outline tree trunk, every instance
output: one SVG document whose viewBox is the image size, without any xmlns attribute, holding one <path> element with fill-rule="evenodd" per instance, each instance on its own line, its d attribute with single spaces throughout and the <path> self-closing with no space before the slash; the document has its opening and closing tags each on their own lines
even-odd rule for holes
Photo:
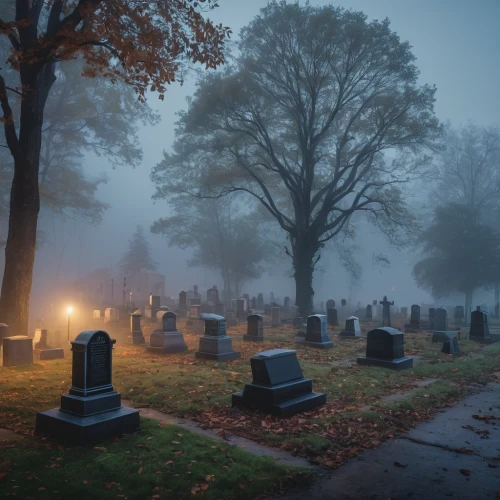
<svg viewBox="0 0 500 500">
<path fill-rule="evenodd" d="M 18 147 L 15 151 L 11 150 L 14 158 L 14 176 L 11 191 L 8 238 L 5 249 L 5 264 L 0 301 L 0 321 L 8 324 L 12 335 L 28 335 L 29 306 L 35 254 L 38 216 L 40 205 L 38 173 L 41 148 L 41 134 L 43 122 L 43 112 L 49 91 L 55 80 L 54 63 L 42 66 L 23 64 L 20 71 L 21 82 L 26 90 L 21 105 L 20 127 L 18 143 Z"/>
<path fill-rule="evenodd" d="M 465 298 L 465 310 L 466 322 L 469 323 L 470 321 L 470 314 L 472 310 L 473 289 L 471 289 L 466 291 Z"/>
<path fill-rule="evenodd" d="M 311 314 L 313 307 L 313 301 L 314 291 L 312 285 L 314 266 L 314 259 L 317 249 L 312 246 L 310 241 L 306 238 L 303 242 L 297 242 L 293 248 L 293 258 L 294 276 L 296 288 L 296 304 L 298 308 L 299 315 L 305 318 Z"/>
</svg>

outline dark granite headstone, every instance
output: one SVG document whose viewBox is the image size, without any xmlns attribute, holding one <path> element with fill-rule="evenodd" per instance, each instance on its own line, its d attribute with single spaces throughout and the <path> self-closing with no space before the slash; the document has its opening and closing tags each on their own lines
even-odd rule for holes
<svg viewBox="0 0 500 500">
<path fill-rule="evenodd" d="M 435 310 L 434 325 L 434 330 L 437 331 L 448 331 L 447 310 L 443 308 L 439 308 Z"/>
<path fill-rule="evenodd" d="M 228 361 L 240 358 L 240 352 L 233 351 L 231 337 L 227 336 L 226 331 L 226 321 L 224 317 L 213 314 L 202 314 L 201 319 L 205 321 L 205 332 L 204 336 L 200 338 L 199 346 L 199 350 L 195 352 L 196 358 L 205 359 L 220 361 Z"/>
<path fill-rule="evenodd" d="M 327 311 L 327 317 L 328 325 L 334 326 L 338 326 L 338 314 L 337 309 L 333 308 L 328 308 Z M 299 319 L 302 321 L 302 318 Z"/>
<path fill-rule="evenodd" d="M 447 354 L 451 354 L 455 356 L 459 356 L 463 355 L 463 353 L 460 349 L 457 338 L 449 338 L 449 339 L 443 342 L 442 352 Z"/>
<path fill-rule="evenodd" d="M 121 407 L 121 395 L 112 388 L 112 346 L 116 341 L 111 340 L 107 332 L 100 330 L 82 331 L 72 343 L 73 360 L 72 367 L 72 385 L 68 395 L 61 395 L 61 407 L 46 411 L 37 413 L 36 418 L 36 431 L 51 437 L 84 445 L 113 436 L 131 432 L 137 429 L 139 425 L 139 410 Z"/>
<path fill-rule="evenodd" d="M 236 316 L 238 320 L 239 321 L 243 321 L 246 319 L 247 315 L 245 308 L 245 300 L 242 298 L 235 300 L 236 310 Z"/>
<path fill-rule="evenodd" d="M 420 325 L 420 306 L 416 304 L 415 304 L 411 306 L 411 310 L 410 325 L 418 328 Z"/>
<path fill-rule="evenodd" d="M 470 326 L 469 339 L 477 342 L 486 343 L 491 343 L 492 339 L 489 331 L 489 327 L 487 319 L 487 314 L 481 310 L 481 306 L 477 306 L 475 311 L 471 311 L 471 321 Z"/>
<path fill-rule="evenodd" d="M 357 364 L 364 365 L 378 366 L 388 368 L 395 370 L 401 370 L 413 367 L 413 358 L 404 356 L 404 334 L 396 329 L 388 327 L 383 327 L 369 331 L 367 337 L 366 357 L 362 358 L 357 358 Z"/>
<path fill-rule="evenodd" d="M 332 299 L 330 299 L 326 301 L 326 308 L 328 312 L 328 309 L 334 309 L 335 307 L 335 301 Z"/>
<path fill-rule="evenodd" d="M 257 309 L 262 310 L 264 309 L 264 301 L 263 294 L 261 293 L 259 293 L 257 297 Z"/>
<path fill-rule="evenodd" d="M 306 335 L 304 341 L 299 344 L 317 348 L 325 349 L 333 347 L 333 342 L 329 338 L 327 334 L 326 316 L 317 314 L 318 315 L 310 315 L 307 319 Z"/>
<path fill-rule="evenodd" d="M 365 319 L 370 320 L 374 319 L 373 318 L 372 305 L 368 304 L 366 308 L 365 317 Z"/>
<path fill-rule="evenodd" d="M 302 370 L 296 356 L 296 351 L 280 349 L 275 349 L 256 354 L 251 359 L 253 382 L 245 385 L 243 392 L 234 393 L 232 397 L 232 406 L 241 406 L 280 417 L 289 417 L 298 413 L 312 409 L 326 402 L 326 394 L 312 392 L 312 381 L 303 377 Z"/>
<path fill-rule="evenodd" d="M 150 345 L 146 347 L 146 351 L 164 354 L 172 354 L 186 352 L 188 348 L 185 342 L 183 335 L 176 327 L 176 317 L 175 313 L 169 311 L 163 313 L 161 320 L 163 328 L 152 331 L 150 338 Z"/>
<path fill-rule="evenodd" d="M 141 324 L 140 324 L 142 316 L 140 312 L 137 311 L 130 315 L 130 336 L 128 338 L 129 344 L 138 345 L 145 344 L 145 339 L 141 328 Z"/>
<path fill-rule="evenodd" d="M 279 326 L 280 324 L 281 319 L 280 318 L 280 308 L 278 307 L 272 307 L 271 310 L 271 322 L 272 326 Z"/>
<path fill-rule="evenodd" d="M 247 334 L 243 336 L 243 340 L 248 341 L 264 341 L 263 330 L 263 316 L 254 314 L 248 316 L 247 321 Z"/>
<path fill-rule="evenodd" d="M 341 338 L 362 338 L 360 326 L 358 317 L 354 316 L 350 316 L 352 317 L 347 318 L 345 324 L 345 329 L 339 333 Z"/>
<path fill-rule="evenodd" d="M 345 307 L 347 303 L 346 300 L 347 299 L 341 299 L 341 306 L 344 307 Z"/>
<path fill-rule="evenodd" d="M 429 329 L 431 330 L 435 330 L 435 317 L 436 309 L 434 308 L 429 308 L 429 315 L 428 313 L 429 321 Z"/>
<path fill-rule="evenodd" d="M 182 318 L 187 316 L 187 292 L 183 291 L 182 290 L 179 294 L 179 314 Z"/>
</svg>

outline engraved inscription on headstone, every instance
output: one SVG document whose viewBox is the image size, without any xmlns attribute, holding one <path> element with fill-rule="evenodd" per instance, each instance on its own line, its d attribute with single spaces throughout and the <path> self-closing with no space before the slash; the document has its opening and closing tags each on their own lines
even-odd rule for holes
<svg viewBox="0 0 500 500">
<path fill-rule="evenodd" d="M 111 384 L 111 365 L 110 361 L 111 343 L 108 336 L 103 332 L 99 332 L 92 337 L 87 346 L 87 388 L 93 388 L 105 385 Z"/>
</svg>

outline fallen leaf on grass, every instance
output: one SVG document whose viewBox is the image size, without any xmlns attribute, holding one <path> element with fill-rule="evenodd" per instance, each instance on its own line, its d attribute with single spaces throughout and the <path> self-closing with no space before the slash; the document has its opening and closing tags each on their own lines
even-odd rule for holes
<svg viewBox="0 0 500 500">
<path fill-rule="evenodd" d="M 396 461 L 395 463 L 394 461 L 394 465 L 398 467 L 404 468 L 408 466 L 408 464 L 404 464 Z"/>
<path fill-rule="evenodd" d="M 138 474 L 142 474 L 144 469 L 144 467 L 140 467 L 138 471 Z"/>
<path fill-rule="evenodd" d="M 178 451 L 173 453 L 175 454 L 173 455 L 179 456 L 183 455 L 183 451 Z"/>
<path fill-rule="evenodd" d="M 191 490 L 192 495 L 195 495 L 200 491 L 200 487 L 197 485 L 196 485 L 192 487 Z"/>
<path fill-rule="evenodd" d="M 472 417 L 478 420 L 485 421 L 493 420 L 497 419 L 497 417 L 490 415 L 472 415 Z"/>
<path fill-rule="evenodd" d="M 172 441 L 172 444 L 178 445 L 181 444 L 179 441 Z"/>
<path fill-rule="evenodd" d="M 459 470 L 461 474 L 468 477 L 469 475 L 470 477 L 471 471 L 467 469 L 466 469 L 461 469 Z"/>
</svg>

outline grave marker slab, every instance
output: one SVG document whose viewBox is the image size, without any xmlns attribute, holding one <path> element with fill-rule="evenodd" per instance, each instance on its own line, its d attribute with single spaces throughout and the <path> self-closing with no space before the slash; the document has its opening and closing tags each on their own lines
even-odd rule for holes
<svg viewBox="0 0 500 500">
<path fill-rule="evenodd" d="M 298 413 L 309 410 L 326 403 L 326 394 L 312 392 L 312 380 L 304 378 L 302 371 L 294 350 L 274 349 L 256 354 L 250 359 L 253 379 L 252 383 L 246 384 L 243 391 L 232 394 L 232 405 L 245 407 L 250 409 L 280 417 L 290 417 Z"/>
<path fill-rule="evenodd" d="M 271 307 L 271 325 L 274 326 L 279 326 L 281 321 L 280 316 L 280 308 L 278 307 Z"/>
<path fill-rule="evenodd" d="M 462 356 L 463 354 L 459 346 L 458 341 L 456 338 L 449 338 L 449 339 L 443 342 L 442 352 L 446 354 L 451 354 L 454 356 Z"/>
<path fill-rule="evenodd" d="M 395 370 L 401 370 L 413 367 L 413 358 L 404 356 L 404 334 L 398 330 L 390 327 L 383 327 L 369 331 L 367 337 L 366 357 L 361 357 L 357 358 L 357 364 L 361 365 L 378 366 Z"/>
<path fill-rule="evenodd" d="M 299 344 L 315 348 L 326 349 L 333 347 L 333 342 L 329 338 L 327 334 L 326 316 L 317 314 L 308 316 L 306 325 L 306 335 L 304 341 Z"/>
<path fill-rule="evenodd" d="M 176 327 L 176 317 L 175 313 L 169 311 L 163 313 L 161 320 L 162 325 L 161 329 L 157 329 L 152 332 L 150 338 L 150 345 L 146 347 L 146 351 L 167 354 L 173 354 L 182 352 L 186 352 L 188 348 L 185 342 L 182 332 L 178 331 Z"/>
<path fill-rule="evenodd" d="M 3 366 L 7 367 L 24 365 L 33 364 L 33 339 L 27 336 L 12 336 L 12 337 L 3 337 Z"/>
<path fill-rule="evenodd" d="M 435 310 L 434 323 L 434 330 L 437 331 L 447 331 L 448 329 L 447 310 L 443 308 L 439 308 Z"/>
<path fill-rule="evenodd" d="M 102 330 L 82 331 L 71 344 L 73 353 L 72 374 L 72 384 L 69 394 L 61 395 L 61 407 L 37 413 L 36 418 L 36 432 L 55 438 L 74 443 L 84 445 L 113 436 L 135 431 L 139 426 L 139 410 L 121 407 L 121 395 L 112 388 L 112 347 L 115 341 L 110 339 L 108 333 Z"/>
<path fill-rule="evenodd" d="M 327 308 L 327 317 L 328 325 L 334 326 L 338 326 L 339 325 L 338 320 L 338 314 L 337 309 L 333 308 Z"/>
<path fill-rule="evenodd" d="M 115 308 L 108 308 L 106 309 L 105 310 L 104 323 L 115 323 L 119 321 L 119 310 Z"/>
<path fill-rule="evenodd" d="M 141 322 L 142 315 L 138 310 L 130 315 L 130 335 L 128 336 L 128 340 L 129 344 L 136 345 L 140 345 L 145 344 L 145 339 L 142 331 L 140 322 Z"/>
<path fill-rule="evenodd" d="M 492 339 L 489 331 L 489 327 L 488 323 L 487 314 L 481 310 L 481 306 L 477 306 L 475 311 L 471 311 L 471 321 L 469 335 L 469 340 L 471 340 L 482 343 L 492 343 Z"/>
<path fill-rule="evenodd" d="M 373 305 L 369 304 L 366 306 L 365 319 L 370 320 L 374 319 L 373 318 L 373 315 L 372 306 Z"/>
<path fill-rule="evenodd" d="M 263 330 L 263 316 L 257 314 L 253 314 L 248 316 L 247 321 L 247 334 L 243 336 L 243 340 L 248 341 L 264 341 Z"/>
<path fill-rule="evenodd" d="M 204 314 L 200 317 L 205 323 L 205 331 L 204 336 L 200 338 L 199 345 L 199 350 L 195 352 L 195 357 L 201 359 L 206 359 L 220 361 L 228 361 L 240 358 L 241 353 L 233 351 L 232 344 L 232 339 L 226 333 L 226 321 L 224 317 L 213 314 Z"/>
<path fill-rule="evenodd" d="M 362 336 L 359 322 L 359 318 L 355 316 L 350 316 L 352 317 L 347 318 L 345 324 L 345 329 L 340 332 L 340 338 L 362 338 Z"/>
</svg>

